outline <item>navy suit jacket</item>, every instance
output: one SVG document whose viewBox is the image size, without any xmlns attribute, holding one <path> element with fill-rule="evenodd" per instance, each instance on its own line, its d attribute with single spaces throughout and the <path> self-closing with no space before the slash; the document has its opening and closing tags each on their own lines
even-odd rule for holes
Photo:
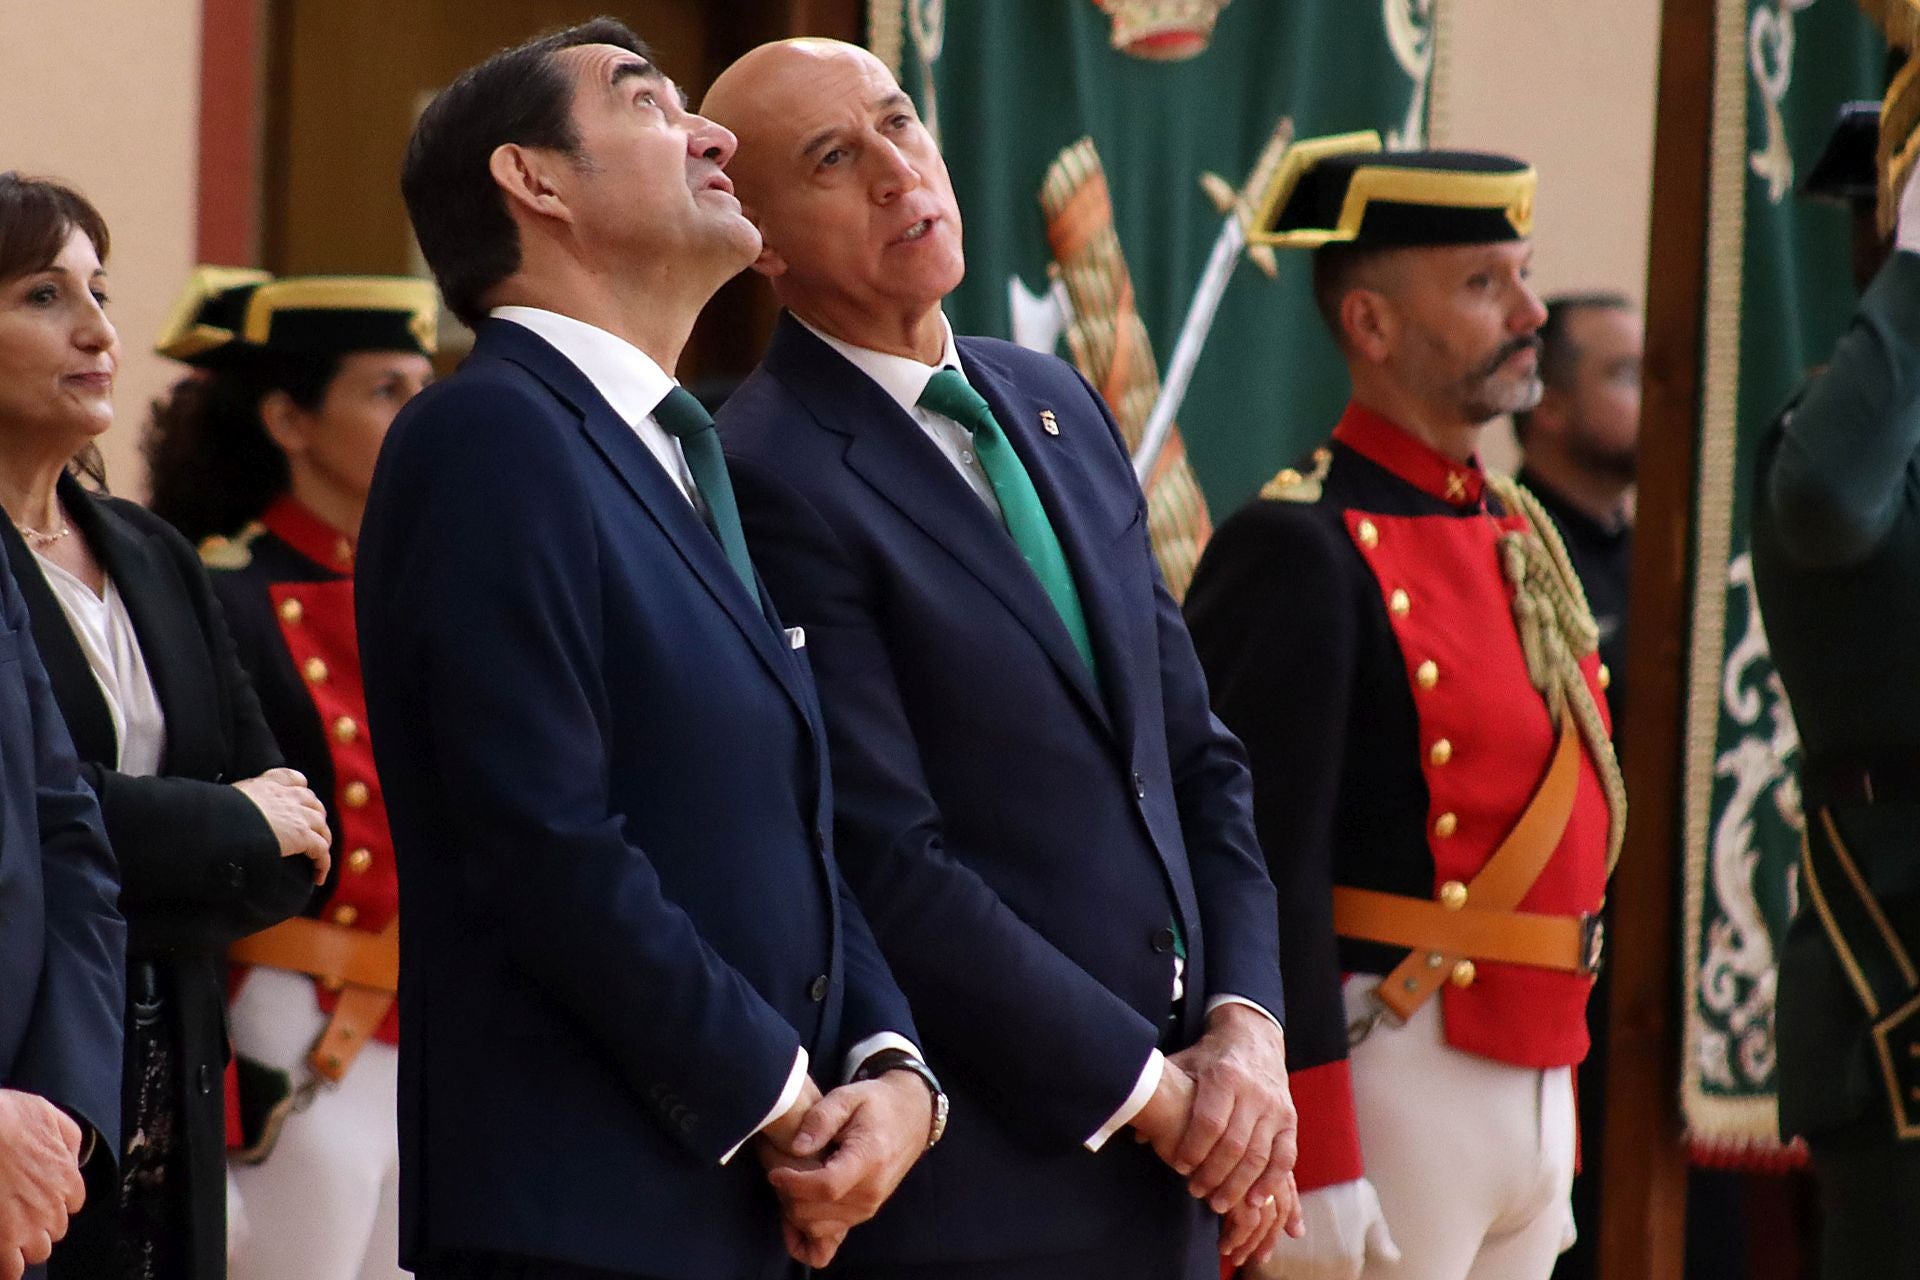
<svg viewBox="0 0 1920 1280">
<path fill-rule="evenodd" d="M 16 580 L 0 554 L 0 1086 L 38 1094 L 60 1106 L 95 1131 L 96 1149 L 88 1170 L 89 1199 L 110 1195 L 119 1128 L 126 934 L 117 906 L 119 883 L 94 794 L 82 779 L 72 743 L 31 634 L 29 615 Z"/>
<path fill-rule="evenodd" d="M 357 609 L 372 740 L 394 839 L 402 893 L 400 1097 L 403 1259 L 417 1265 L 453 1248 L 491 1250 L 661 1277 L 765 1276 L 785 1269 L 774 1199 L 750 1150 L 723 1167 L 720 1158 L 766 1117 L 804 1044 L 823 1088 L 834 1082 L 847 1047 L 882 1029 L 914 1035 L 906 1008 L 833 863 L 826 753 L 806 657 L 743 589 L 694 508 L 581 372 L 543 340 L 510 321 L 490 321 L 461 370 L 411 402 L 395 422 L 378 465 L 357 555 Z"/>
<path fill-rule="evenodd" d="M 753 554 L 784 614 L 807 629 L 835 760 L 837 843 L 847 873 L 918 1017 L 928 1054 L 954 1096 L 950 1135 L 911 1175 L 873 1224 L 854 1231 L 845 1249 L 855 1259 L 999 1258 L 1084 1248 L 1138 1214 L 1181 1205 L 1181 1180 L 1123 1134 L 1096 1155 L 1082 1145 L 1127 1099 L 1171 1012 L 1173 917 L 1187 939 L 1186 1002 L 1170 1047 L 1198 1038 L 1207 996 L 1239 994 L 1280 1013 L 1275 900 L 1253 832 L 1248 771 L 1240 745 L 1210 713 L 1203 678 L 1183 624 L 1151 557 L 1143 501 L 1115 426 L 1094 391 L 1065 363 L 996 340 L 960 339 L 964 367 L 1026 464 L 1076 577 L 1100 674 L 1091 676 L 1051 603 L 1001 523 L 912 419 L 872 381 L 790 316 L 783 316 L 765 360 L 720 414 Z"/>
</svg>

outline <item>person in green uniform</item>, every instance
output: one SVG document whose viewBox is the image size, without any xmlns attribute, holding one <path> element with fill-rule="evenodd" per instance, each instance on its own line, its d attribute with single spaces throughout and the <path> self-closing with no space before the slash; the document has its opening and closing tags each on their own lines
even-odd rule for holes
<svg viewBox="0 0 1920 1280">
<path fill-rule="evenodd" d="M 1800 778 L 1807 824 L 1797 910 L 1780 953 L 1777 1022 L 1781 1131 L 1809 1145 L 1823 1209 L 1822 1275 L 1856 1280 L 1920 1276 L 1920 1234 L 1913 1227 L 1920 1196 L 1920 816 L 1920 489 L 1914 480 L 1920 455 L 1920 194 L 1909 179 L 1899 202 L 1895 237 L 1826 368 L 1815 375 L 1762 438 L 1754 480 L 1753 563 L 1773 656 L 1792 704 L 1805 748 Z M 1876 119 L 1858 110 L 1841 122 L 1870 167 L 1873 148 L 1856 140 Z M 1811 177 L 1824 185 L 1848 152 L 1844 135 Z M 1856 219 L 1872 216 L 1873 174 L 1854 187 Z"/>
</svg>

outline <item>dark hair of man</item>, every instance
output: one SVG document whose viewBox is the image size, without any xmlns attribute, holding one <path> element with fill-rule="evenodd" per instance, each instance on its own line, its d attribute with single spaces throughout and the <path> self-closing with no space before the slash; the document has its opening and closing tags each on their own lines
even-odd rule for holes
<svg viewBox="0 0 1920 1280">
<path fill-rule="evenodd" d="M 110 236 L 103 217 L 90 201 L 73 189 L 55 181 L 24 176 L 12 171 L 0 172 L 0 285 L 50 268 L 76 228 L 89 239 L 99 260 L 104 263 L 110 254 Z M 107 489 L 104 462 L 97 446 L 88 443 L 70 460 L 69 469 L 101 491 Z"/>
<path fill-rule="evenodd" d="M 1610 291 L 1555 295 L 1544 303 L 1548 315 L 1537 333 L 1541 344 L 1539 352 L 1539 376 L 1547 389 L 1567 390 L 1572 385 L 1577 375 L 1581 352 L 1571 333 L 1571 321 L 1575 315 L 1592 310 L 1632 310 L 1633 303 L 1623 294 Z M 1530 424 L 1531 411 L 1523 411 L 1512 415 L 1516 436 L 1523 444 Z"/>
<path fill-rule="evenodd" d="M 415 234 L 449 309 L 469 326 L 476 326 L 486 315 L 485 295 L 519 268 L 521 253 L 517 229 L 488 167 L 494 149 L 508 143 L 575 154 L 580 143 L 571 120 L 573 85 L 553 60 L 561 50 L 591 44 L 611 44 L 650 61 L 648 49 L 624 23 L 603 16 L 499 52 L 463 73 L 428 105 L 413 130 L 402 166 L 401 187 Z"/>
<path fill-rule="evenodd" d="M 340 356 L 299 356 L 264 352 L 245 361 L 185 377 L 152 405 L 152 421 L 143 446 L 152 478 L 149 507 L 195 544 L 212 535 L 234 536 L 289 488 L 290 472 L 286 456 L 265 431 L 260 404 L 270 392 L 282 391 L 304 411 L 318 412 L 342 363 Z"/>
<path fill-rule="evenodd" d="M 1312 262 L 1312 290 L 1315 303 L 1323 322 L 1342 351 L 1347 349 L 1341 318 L 1341 305 L 1345 296 L 1357 283 L 1357 278 L 1365 264 L 1378 256 L 1381 250 L 1364 248 L 1342 242 L 1333 242 L 1320 247 L 1314 252 Z"/>
</svg>

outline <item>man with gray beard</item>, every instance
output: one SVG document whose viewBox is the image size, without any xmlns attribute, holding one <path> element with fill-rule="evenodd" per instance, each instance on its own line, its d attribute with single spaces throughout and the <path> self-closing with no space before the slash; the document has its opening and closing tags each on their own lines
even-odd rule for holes
<svg viewBox="0 0 1920 1280">
<path fill-rule="evenodd" d="M 1588 1051 L 1586 1012 L 1598 952 L 1597 914 L 1625 815 L 1592 620 L 1550 518 L 1529 493 L 1480 469 L 1474 453 L 1488 421 L 1538 404 L 1541 303 L 1527 284 L 1535 173 L 1518 159 L 1460 152 L 1382 153 L 1371 134 L 1299 143 L 1260 204 L 1252 241 L 1314 249 L 1315 300 L 1349 368 L 1353 397 L 1326 446 L 1220 527 L 1199 566 L 1185 608 L 1218 715 L 1245 743 L 1253 767 L 1256 826 L 1278 893 L 1289 1074 L 1300 1117 L 1298 1181 L 1306 1233 L 1243 1274 L 1288 1280 L 1544 1280 L 1575 1233 L 1568 1200 L 1575 1153 L 1572 1069 Z"/>
</svg>

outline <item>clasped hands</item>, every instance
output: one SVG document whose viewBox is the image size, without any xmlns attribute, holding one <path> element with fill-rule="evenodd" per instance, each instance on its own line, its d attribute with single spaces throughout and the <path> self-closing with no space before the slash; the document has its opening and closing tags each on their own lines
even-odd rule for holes
<svg viewBox="0 0 1920 1280">
<path fill-rule="evenodd" d="M 79 1211 L 86 1194 L 80 1167 L 82 1132 L 76 1121 L 44 1098 L 17 1090 L 0 1089 L 0 1280 L 18 1280 L 29 1266 L 47 1261 L 55 1243 L 66 1235 L 70 1215 Z"/>
<path fill-rule="evenodd" d="M 1297 1151 L 1297 1117 L 1287 1082 L 1283 1032 L 1269 1017 L 1246 1005 L 1224 1004 L 1209 1014 L 1207 1033 L 1192 1046 L 1166 1059 L 1158 1089 L 1132 1122 L 1137 1140 L 1151 1144 L 1156 1154 L 1188 1180 L 1188 1190 L 1224 1217 L 1220 1252 L 1236 1269 L 1255 1257 L 1266 1260 L 1283 1233 L 1297 1238 L 1305 1234 L 1293 1172 Z"/>
<path fill-rule="evenodd" d="M 756 1137 L 756 1151 L 781 1202 L 783 1238 L 788 1252 L 797 1261 L 815 1268 L 829 1264 L 851 1228 L 872 1218 L 926 1148 L 932 1122 L 932 1097 L 923 1080 L 908 1071 L 890 1071 L 873 1079 L 843 1085 L 824 1095 L 809 1077 L 796 1104 Z"/>
</svg>

